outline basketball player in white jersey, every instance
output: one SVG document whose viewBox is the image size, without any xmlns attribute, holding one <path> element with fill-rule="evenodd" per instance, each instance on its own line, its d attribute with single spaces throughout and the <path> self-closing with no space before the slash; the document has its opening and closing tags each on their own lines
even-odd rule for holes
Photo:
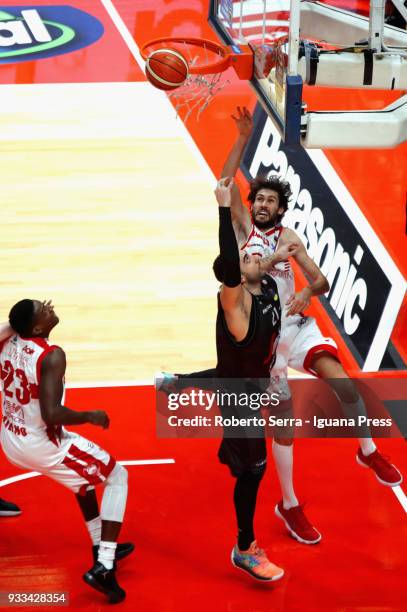
<svg viewBox="0 0 407 612">
<path fill-rule="evenodd" d="M 276 362 L 271 373 L 271 382 L 290 398 L 287 382 L 287 367 L 315 375 L 331 382 L 335 379 L 343 379 L 335 387 L 335 392 L 339 395 L 345 416 L 366 415 L 364 403 L 352 381 L 348 378 L 340 362 L 335 342 L 321 333 L 315 320 L 302 314 L 309 306 L 312 297 L 326 293 L 329 289 L 328 282 L 312 259 L 308 256 L 299 236 L 292 230 L 281 225 L 291 194 L 289 184 L 273 175 L 264 180 L 259 178 L 252 182 L 248 199 L 251 205 L 250 213 L 242 201 L 238 186 L 234 183 L 232 202 L 232 215 L 235 229 L 241 249 L 252 255 L 256 253 L 263 258 L 263 270 L 270 273 L 277 283 L 283 309 L 280 340 L 278 345 Z M 277 516 L 283 520 L 291 534 L 301 542 L 310 544 L 319 542 L 321 536 L 306 519 L 295 495 L 293 484 L 293 440 L 273 439 L 273 453 L 283 496 L 275 509 Z M 390 486 L 397 486 L 403 481 L 400 472 L 379 453 L 367 430 L 359 441 L 360 446 L 356 457 L 359 464 L 372 469 L 380 482 Z M 252 117 L 246 108 L 237 108 L 237 116 L 232 116 L 240 133 L 222 170 L 222 176 L 234 176 L 238 170 L 243 152 L 253 127 Z M 273 265 L 273 254 L 277 247 L 289 243 L 297 243 L 299 247 L 293 257 L 309 281 L 309 285 L 296 293 L 294 274 L 289 260 Z"/>
<path fill-rule="evenodd" d="M 255 179 L 251 184 L 249 196 L 250 210 L 243 204 L 240 192 L 234 181 L 231 208 L 234 229 L 241 250 L 261 258 L 261 265 L 264 273 L 270 273 L 277 283 L 282 309 L 281 331 L 275 364 L 271 372 L 271 390 L 280 393 L 280 400 L 286 399 L 289 404 L 291 395 L 287 380 L 287 367 L 326 379 L 339 397 L 345 417 L 366 416 L 366 408 L 354 384 L 348 377 L 339 360 L 336 343 L 331 339 L 323 336 L 314 318 L 303 315 L 303 311 L 308 308 L 312 297 L 324 294 L 329 290 L 329 284 L 319 268 L 308 255 L 298 235 L 281 224 L 291 193 L 289 184 L 275 176 Z M 316 544 L 321 540 L 321 535 L 307 519 L 294 491 L 293 480 L 293 439 L 286 435 L 273 439 L 273 455 L 282 492 L 282 498 L 275 508 L 276 515 L 283 520 L 290 534 L 301 543 Z M 390 486 L 398 486 L 402 481 L 402 474 L 379 453 L 367 427 L 359 441 L 360 446 L 356 456 L 358 464 L 372 469 L 380 483 Z M 232 116 L 238 129 L 239 134 L 222 170 L 222 177 L 234 177 L 239 167 L 244 150 L 253 129 L 252 117 L 247 109 L 238 107 L 236 116 Z M 273 255 L 277 247 L 291 244 L 294 249 L 291 255 L 309 280 L 309 285 L 296 293 L 294 274 L 289 260 L 273 264 Z M 214 370 L 175 375 L 179 380 L 177 388 L 183 379 L 193 378 L 198 379 L 215 377 Z M 158 384 L 158 389 L 173 384 L 174 376 L 165 374 Z"/>
<path fill-rule="evenodd" d="M 75 494 L 84 517 L 93 545 L 94 566 L 82 577 L 88 584 L 106 595 L 110 603 L 117 603 L 125 599 L 125 591 L 118 585 L 115 574 L 115 560 L 127 556 L 135 547 L 131 544 L 116 544 L 123 520 L 127 496 L 127 471 L 104 450 L 76 433 L 66 430 L 63 426 L 89 423 L 105 428 L 109 427 L 109 418 L 106 412 L 98 410 L 82 412 L 74 411 L 62 405 L 64 396 L 65 354 L 61 348 L 50 343 L 48 339 L 51 330 L 58 324 L 59 320 L 50 301 L 44 302 L 25 298 L 13 306 L 9 315 L 10 327 L 0 343 L 0 365 L 3 399 L 1 442 L 4 451 L 10 462 L 21 468 L 38 471 L 67 487 Z M 94 486 L 103 482 L 104 488 L 100 514 Z"/>
</svg>

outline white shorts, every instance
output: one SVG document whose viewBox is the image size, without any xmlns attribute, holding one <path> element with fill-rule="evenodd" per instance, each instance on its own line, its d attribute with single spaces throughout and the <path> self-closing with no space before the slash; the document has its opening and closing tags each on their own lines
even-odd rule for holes
<svg viewBox="0 0 407 612">
<path fill-rule="evenodd" d="M 14 453 L 3 447 L 10 462 L 22 468 L 36 471 L 55 480 L 75 493 L 85 494 L 87 489 L 104 482 L 116 465 L 116 461 L 102 448 L 74 432 L 64 430 L 62 441 L 66 450 L 63 459 L 54 465 L 41 465 L 41 449 L 37 447 L 35 451 L 35 456 L 30 457 L 30 449 L 29 445 L 23 452 Z"/>
<path fill-rule="evenodd" d="M 338 359 L 338 352 L 336 343 L 331 338 L 323 336 L 314 318 L 300 315 L 294 315 L 294 316 L 283 319 L 280 338 L 277 350 L 276 362 L 271 372 L 272 377 L 278 376 L 282 378 L 287 378 L 287 368 L 289 367 L 298 371 L 309 373 L 317 377 L 317 373 L 313 371 L 311 366 L 314 355 L 319 352 L 326 351 Z"/>
</svg>

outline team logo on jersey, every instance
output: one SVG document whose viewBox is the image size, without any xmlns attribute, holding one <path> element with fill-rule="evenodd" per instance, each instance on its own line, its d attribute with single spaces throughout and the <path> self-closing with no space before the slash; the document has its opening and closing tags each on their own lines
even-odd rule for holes
<svg viewBox="0 0 407 612">
<path fill-rule="evenodd" d="M 7 414 L 8 418 L 14 421 L 21 423 L 25 423 L 24 417 L 24 413 L 23 409 L 20 405 L 10 401 L 6 400 L 4 406 L 4 410 Z"/>
<path fill-rule="evenodd" d="M 31 348 L 26 345 L 26 346 L 23 347 L 22 351 L 29 355 L 32 355 L 34 353 L 34 349 Z"/>
<path fill-rule="evenodd" d="M 92 464 L 90 465 L 85 467 L 84 471 L 87 475 L 91 476 L 95 476 L 100 474 L 100 472 L 99 468 L 96 464 Z"/>
<path fill-rule="evenodd" d="M 90 14 L 70 6 L 41 6 L 0 7 L 0 63 L 11 63 L 29 61 L 46 58 L 75 51 L 90 45 L 97 41 L 103 34 L 104 28 L 101 22 Z"/>
<path fill-rule="evenodd" d="M 306 324 L 308 319 L 308 316 L 302 316 L 300 320 L 297 323 L 297 327 L 300 328 Z"/>
</svg>

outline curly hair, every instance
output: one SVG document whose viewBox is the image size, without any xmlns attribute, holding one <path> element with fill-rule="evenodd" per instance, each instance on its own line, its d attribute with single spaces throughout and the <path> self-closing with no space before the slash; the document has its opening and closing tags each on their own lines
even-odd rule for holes
<svg viewBox="0 0 407 612">
<path fill-rule="evenodd" d="M 248 201 L 253 204 L 259 191 L 263 189 L 268 189 L 277 192 L 279 197 L 279 207 L 283 208 L 284 212 L 277 217 L 277 222 L 280 222 L 288 208 L 288 202 L 292 195 L 290 184 L 286 181 L 275 175 L 269 177 L 265 176 L 258 176 L 250 182 L 250 190 L 248 196 Z"/>
</svg>

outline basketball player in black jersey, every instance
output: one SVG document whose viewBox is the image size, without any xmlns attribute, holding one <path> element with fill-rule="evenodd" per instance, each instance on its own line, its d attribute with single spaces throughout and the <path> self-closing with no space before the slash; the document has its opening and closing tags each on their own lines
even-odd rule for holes
<svg viewBox="0 0 407 612">
<path fill-rule="evenodd" d="M 275 356 L 275 348 L 280 328 L 281 311 L 275 282 L 271 281 L 266 292 L 262 292 L 262 273 L 258 258 L 239 251 L 232 223 L 230 207 L 233 178 L 224 178 L 219 181 L 215 193 L 219 206 L 219 236 L 220 254 L 214 264 L 215 275 L 222 284 L 218 296 L 218 311 L 216 329 L 217 357 L 216 377 L 220 378 L 247 379 L 267 378 Z M 237 437 L 229 437 L 226 429 L 219 451 L 220 461 L 228 466 L 236 481 L 234 492 L 234 502 L 238 527 L 238 541 L 232 552 L 232 564 L 259 580 L 268 581 L 280 579 L 284 572 L 269 561 L 264 551 L 258 548 L 253 529 L 253 522 L 258 489 L 266 467 L 266 446 L 263 431 L 256 430 L 256 437 L 252 437 L 244 428 L 239 428 Z M 276 255 L 283 260 L 289 256 L 291 245 L 287 245 Z M 226 414 L 221 407 L 223 416 L 233 414 L 234 408 L 230 406 Z M 235 406 L 235 412 L 242 415 Z M 254 414 L 249 408 L 250 416 Z"/>
</svg>

